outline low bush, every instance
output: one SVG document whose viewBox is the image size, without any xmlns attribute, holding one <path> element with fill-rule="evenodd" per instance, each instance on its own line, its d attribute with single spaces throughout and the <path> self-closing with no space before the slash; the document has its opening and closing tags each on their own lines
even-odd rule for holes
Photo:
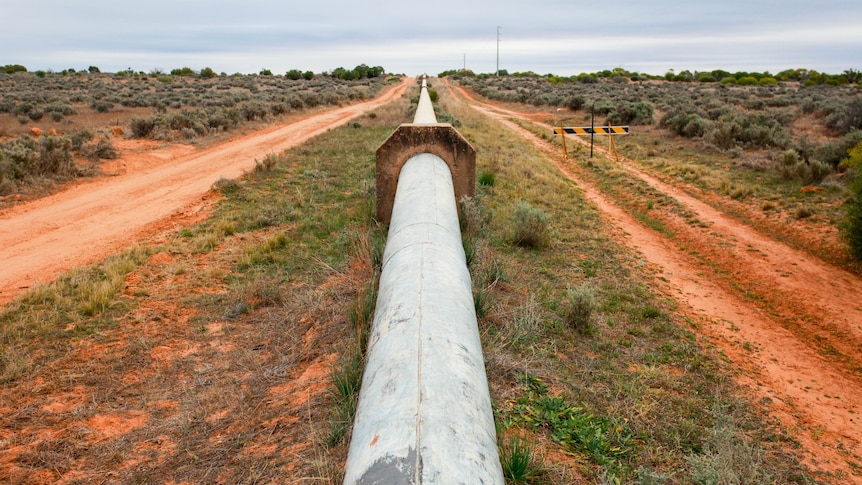
<svg viewBox="0 0 862 485">
<path fill-rule="evenodd" d="M 824 120 L 827 127 L 836 132 L 842 134 L 846 134 L 854 130 L 862 130 L 862 96 L 858 96 L 831 114 Z"/>
<path fill-rule="evenodd" d="M 637 102 L 629 102 L 620 104 L 608 115 L 607 124 L 621 124 L 644 125 L 649 125 L 654 123 L 654 105 L 646 101 L 641 101 Z"/>
<path fill-rule="evenodd" d="M 525 201 L 522 201 L 517 204 L 514 215 L 513 222 L 513 232 L 511 240 L 515 245 L 528 248 L 541 248 L 548 244 L 548 232 L 549 218 L 544 212 Z"/>
<path fill-rule="evenodd" d="M 691 108 L 682 108 L 669 111 L 664 115 L 660 121 L 660 125 L 669 129 L 678 135 L 688 138 L 699 138 L 705 135 L 709 126 L 709 122 L 703 119 L 699 113 Z"/>
<path fill-rule="evenodd" d="M 845 202 L 846 212 L 846 218 L 843 228 L 843 234 L 849 246 L 852 256 L 858 260 L 862 261 L 862 143 L 859 143 L 849 151 L 849 156 L 841 163 L 841 168 L 846 169 L 852 172 L 851 176 L 854 180 L 851 186 L 851 197 Z"/>
<path fill-rule="evenodd" d="M 595 291 L 589 284 L 583 284 L 575 288 L 567 290 L 567 305 L 565 317 L 565 323 L 571 328 L 582 335 L 589 335 L 593 333 L 592 316 L 598 307 L 595 295 Z"/>
</svg>

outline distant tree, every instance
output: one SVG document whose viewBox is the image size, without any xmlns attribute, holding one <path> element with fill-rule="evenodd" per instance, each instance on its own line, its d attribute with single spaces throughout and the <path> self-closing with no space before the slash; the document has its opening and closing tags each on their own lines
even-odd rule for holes
<svg viewBox="0 0 862 485">
<path fill-rule="evenodd" d="M 183 67 L 181 68 L 174 69 L 169 73 L 173 76 L 182 76 L 191 77 L 196 76 L 195 71 L 189 67 Z"/>
<path fill-rule="evenodd" d="M 25 66 L 17 64 L 7 64 L 0 69 L 8 74 L 13 74 L 16 72 L 29 72 Z"/>
<path fill-rule="evenodd" d="M 200 78 L 209 79 L 216 77 L 217 75 L 213 69 L 209 67 L 206 67 L 200 70 L 199 76 Z"/>
<path fill-rule="evenodd" d="M 288 71 L 285 75 L 288 79 L 295 80 L 299 80 L 301 79 L 303 74 L 300 70 L 296 69 L 292 69 Z"/>
<path fill-rule="evenodd" d="M 862 73 L 858 70 L 852 68 L 844 71 L 843 74 L 849 83 L 854 84 L 862 80 Z"/>
<path fill-rule="evenodd" d="M 259 75 L 264 76 L 272 76 L 273 74 L 271 70 L 269 69 L 264 68 L 260 71 Z"/>
<path fill-rule="evenodd" d="M 305 71 L 303 74 L 303 78 L 306 80 L 312 80 L 314 77 L 314 73 L 311 71 Z"/>
<path fill-rule="evenodd" d="M 100 73 L 101 72 L 99 68 L 96 66 L 91 65 L 91 66 L 88 67 L 88 71 L 92 74 Z"/>
<path fill-rule="evenodd" d="M 722 70 L 714 70 L 709 73 L 709 74 L 717 80 L 715 81 L 720 81 L 725 78 L 731 76 L 731 75 L 728 71 Z"/>
</svg>

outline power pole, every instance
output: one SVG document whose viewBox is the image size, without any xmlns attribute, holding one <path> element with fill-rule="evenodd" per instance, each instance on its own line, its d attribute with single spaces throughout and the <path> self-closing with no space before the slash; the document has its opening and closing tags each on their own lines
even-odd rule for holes
<svg viewBox="0 0 862 485">
<path fill-rule="evenodd" d="M 463 71 L 466 71 L 466 54 L 464 54 L 463 57 Z"/>
<path fill-rule="evenodd" d="M 500 44 L 501 30 L 502 26 L 497 26 L 497 54 L 496 67 L 496 71 L 495 75 L 499 78 L 499 54 Z"/>
</svg>

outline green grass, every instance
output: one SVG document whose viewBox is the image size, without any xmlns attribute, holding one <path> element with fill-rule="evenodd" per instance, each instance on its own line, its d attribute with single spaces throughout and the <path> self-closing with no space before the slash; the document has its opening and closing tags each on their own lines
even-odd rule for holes
<svg viewBox="0 0 862 485">
<path fill-rule="evenodd" d="M 357 407 L 364 363 L 358 348 L 343 355 L 340 362 L 332 371 L 331 377 L 334 384 L 334 402 L 335 416 L 331 422 L 329 434 L 326 441 L 327 445 L 334 446 L 341 444 L 349 434 Z"/>
<path fill-rule="evenodd" d="M 516 436 L 506 438 L 500 446 L 500 458 L 504 476 L 507 484 L 537 484 L 548 483 L 545 469 L 538 455 L 534 446 L 529 440 Z"/>
<path fill-rule="evenodd" d="M 0 363 L 0 382 L 13 382 L 26 376 L 27 371 L 37 367 L 49 358 L 62 353 L 76 340 L 90 337 L 115 326 L 114 317 L 128 310 L 136 304 L 133 300 L 121 296 L 126 276 L 146 260 L 155 248 L 137 246 L 89 267 L 79 268 L 53 282 L 42 284 L 32 289 L 16 300 L 4 306 L 0 312 L 0 355 L 4 356 Z M 49 349 L 47 355 L 38 349 Z"/>
</svg>

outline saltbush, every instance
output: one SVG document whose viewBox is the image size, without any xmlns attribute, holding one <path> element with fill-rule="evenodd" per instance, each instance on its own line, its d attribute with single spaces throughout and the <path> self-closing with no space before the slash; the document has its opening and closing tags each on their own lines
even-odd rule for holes
<svg viewBox="0 0 862 485">
<path fill-rule="evenodd" d="M 544 247 L 548 241 L 548 233 L 549 217 L 540 209 L 534 207 L 526 201 L 520 201 L 516 207 L 513 220 L 513 232 L 511 241 L 518 246 L 530 248 L 537 248 Z"/>
<path fill-rule="evenodd" d="M 595 291 L 592 287 L 585 283 L 575 288 L 569 289 L 567 293 L 567 304 L 565 310 L 566 314 L 564 318 L 568 326 L 580 334 L 587 335 L 593 333 L 592 316 L 598 307 L 595 295 Z"/>
</svg>

